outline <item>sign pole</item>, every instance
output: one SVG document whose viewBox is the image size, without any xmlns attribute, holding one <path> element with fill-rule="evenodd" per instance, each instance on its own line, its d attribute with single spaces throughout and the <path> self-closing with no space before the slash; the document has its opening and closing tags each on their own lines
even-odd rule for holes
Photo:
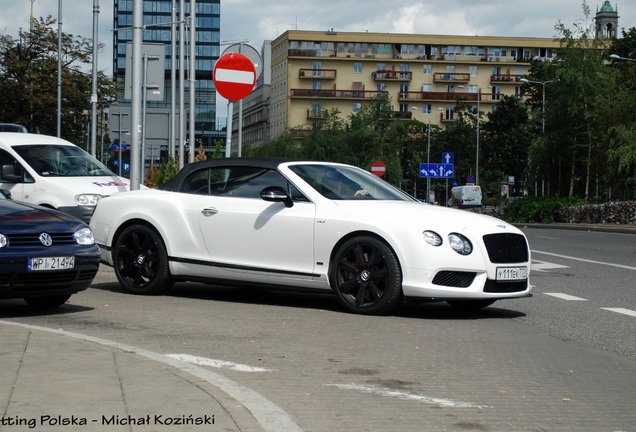
<svg viewBox="0 0 636 432">
<path fill-rule="evenodd" d="M 231 157 L 232 126 L 233 122 L 233 101 L 228 99 L 227 110 L 227 116 L 228 122 L 226 126 L 226 140 L 225 157 L 227 158 Z"/>
</svg>

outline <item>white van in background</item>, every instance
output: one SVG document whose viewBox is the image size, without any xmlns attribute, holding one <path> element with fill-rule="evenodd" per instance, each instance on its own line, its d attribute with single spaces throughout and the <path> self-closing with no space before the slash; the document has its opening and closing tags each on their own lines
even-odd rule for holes
<svg viewBox="0 0 636 432">
<path fill-rule="evenodd" d="M 0 188 L 9 190 L 13 199 L 60 210 L 88 223 L 98 199 L 118 192 L 129 190 L 129 180 L 117 176 L 99 161 L 75 145 L 59 138 L 43 135 L 23 133 L 0 132 Z"/>
<path fill-rule="evenodd" d="M 467 185 L 465 186 L 461 186 L 453 187 L 451 190 L 450 206 L 453 207 L 463 208 L 472 207 L 482 207 L 482 194 L 480 186 L 472 185 Z"/>
</svg>

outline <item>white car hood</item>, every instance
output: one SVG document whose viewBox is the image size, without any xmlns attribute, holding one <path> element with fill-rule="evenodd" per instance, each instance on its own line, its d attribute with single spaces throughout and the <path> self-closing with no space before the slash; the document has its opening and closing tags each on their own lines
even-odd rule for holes
<svg viewBox="0 0 636 432">
<path fill-rule="evenodd" d="M 425 230 L 429 224 L 431 229 L 442 225 L 448 227 L 455 231 L 462 231 L 478 225 L 480 231 L 489 229 L 493 230 L 508 229 L 518 231 L 514 226 L 500 219 L 464 210 L 455 209 L 416 202 L 382 201 L 363 200 L 359 201 L 333 201 L 338 207 L 353 218 L 357 218 L 362 221 L 368 220 L 372 218 L 378 218 L 392 221 L 395 224 L 402 224 L 410 226 L 422 226 Z"/>
<path fill-rule="evenodd" d="M 108 196 L 115 193 L 129 190 L 130 186 L 130 181 L 124 178 L 113 176 L 99 176 L 95 177 L 89 176 L 84 176 L 80 177 L 55 177 L 55 183 L 61 185 L 77 190 L 78 193 L 97 194 L 104 196 Z"/>
</svg>

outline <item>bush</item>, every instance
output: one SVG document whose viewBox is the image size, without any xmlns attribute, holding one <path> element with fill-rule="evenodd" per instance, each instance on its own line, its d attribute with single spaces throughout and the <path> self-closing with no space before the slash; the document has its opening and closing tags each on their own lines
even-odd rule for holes
<svg viewBox="0 0 636 432">
<path fill-rule="evenodd" d="M 567 198 L 563 199 L 540 197 L 526 197 L 515 199 L 511 201 L 504 215 L 504 219 L 509 222 L 520 223 L 551 223 L 556 222 L 559 208 L 566 206 L 579 205 L 585 204 L 584 200 L 577 198 Z"/>
</svg>

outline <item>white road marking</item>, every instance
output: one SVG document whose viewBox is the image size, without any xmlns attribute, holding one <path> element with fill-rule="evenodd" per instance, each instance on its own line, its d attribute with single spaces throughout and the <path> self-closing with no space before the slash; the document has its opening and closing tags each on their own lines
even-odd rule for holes
<svg viewBox="0 0 636 432">
<path fill-rule="evenodd" d="M 575 257 L 557 254 L 542 251 L 532 250 L 532 253 L 544 254 L 546 255 L 578 261 L 609 266 L 636 271 L 636 267 L 612 263 L 603 262 Z"/>
<path fill-rule="evenodd" d="M 586 299 L 582 298 L 562 293 L 543 293 L 546 295 L 552 296 L 563 300 L 572 301 L 589 301 Z"/>
<path fill-rule="evenodd" d="M 271 401 L 255 391 L 212 371 L 154 352 L 141 348 L 82 334 L 15 322 L 0 320 L 0 324 L 10 325 L 35 330 L 43 331 L 84 341 L 88 341 L 138 355 L 173 367 L 197 377 L 217 387 L 229 395 L 251 412 L 254 417 L 266 432 L 304 432 L 285 411 Z"/>
<path fill-rule="evenodd" d="M 629 316 L 636 317 L 636 311 L 623 308 L 600 308 L 602 309 L 617 313 L 624 314 Z"/>
<path fill-rule="evenodd" d="M 197 365 L 202 366 L 207 366 L 220 369 L 228 369 L 241 372 L 268 372 L 269 370 L 264 368 L 251 366 L 227 361 L 207 358 L 185 354 L 166 354 L 166 356 L 172 358 Z"/>
<path fill-rule="evenodd" d="M 346 390 L 353 390 L 369 394 L 376 394 L 380 396 L 397 398 L 401 400 L 415 401 L 427 404 L 436 405 L 441 407 L 458 408 L 485 408 L 482 406 L 471 403 L 432 397 L 419 394 L 405 392 L 392 389 L 368 385 L 348 384 L 327 384 L 327 386 L 331 386 Z"/>
<path fill-rule="evenodd" d="M 546 271 L 554 269 L 569 268 L 569 266 L 546 262 L 545 261 L 533 260 L 531 266 L 531 270 L 534 271 Z"/>
</svg>

